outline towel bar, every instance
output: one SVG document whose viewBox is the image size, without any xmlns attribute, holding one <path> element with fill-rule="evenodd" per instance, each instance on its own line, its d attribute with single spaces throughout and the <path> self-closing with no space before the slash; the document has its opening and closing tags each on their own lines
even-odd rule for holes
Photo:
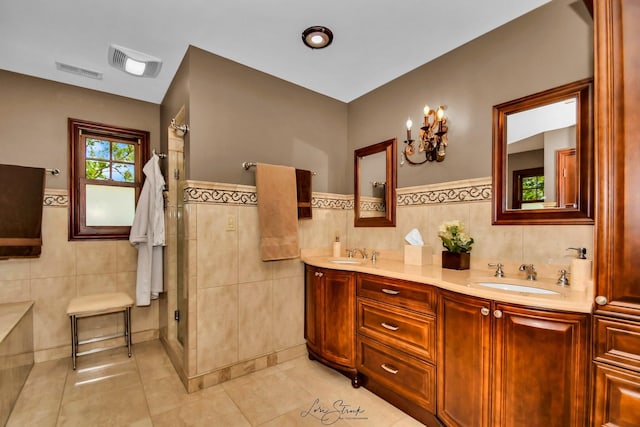
<svg viewBox="0 0 640 427">
<path fill-rule="evenodd" d="M 242 166 L 245 170 L 249 170 L 252 167 L 254 167 L 258 164 L 255 162 L 244 162 L 243 161 Z M 312 175 L 317 175 L 317 173 L 313 171 L 312 170 Z"/>
</svg>

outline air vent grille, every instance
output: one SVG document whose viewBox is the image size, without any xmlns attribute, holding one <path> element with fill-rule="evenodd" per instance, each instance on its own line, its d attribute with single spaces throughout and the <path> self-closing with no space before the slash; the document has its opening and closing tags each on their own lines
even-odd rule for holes
<svg viewBox="0 0 640 427">
<path fill-rule="evenodd" d="M 112 57 L 112 61 L 114 65 L 117 65 L 123 69 L 124 69 L 124 67 L 127 56 L 125 53 L 118 49 L 114 49 L 113 52 Z"/>
<path fill-rule="evenodd" d="M 58 70 L 81 76 L 100 80 L 104 77 L 102 73 L 67 64 L 55 61 L 56 67 Z"/>
</svg>

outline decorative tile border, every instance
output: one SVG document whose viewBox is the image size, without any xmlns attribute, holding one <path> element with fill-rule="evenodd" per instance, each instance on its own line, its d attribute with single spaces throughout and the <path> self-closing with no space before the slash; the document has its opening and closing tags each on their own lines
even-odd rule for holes
<svg viewBox="0 0 640 427">
<path fill-rule="evenodd" d="M 399 207 L 449 203 L 454 203 L 491 200 L 492 190 L 491 177 L 466 180 L 420 186 L 402 188 L 397 190 L 397 203 Z M 255 186 L 238 185 L 195 181 L 185 181 L 183 189 L 183 199 L 185 203 L 226 204 L 256 206 L 257 200 Z M 314 192 L 312 199 L 312 208 L 329 209 L 352 210 L 354 206 L 353 195 Z M 382 204 L 371 201 L 365 205 L 365 210 L 382 210 Z"/>
<path fill-rule="evenodd" d="M 44 207 L 68 207 L 69 203 L 69 199 L 67 190 L 45 189 L 43 204 Z"/>
<path fill-rule="evenodd" d="M 482 178 L 478 179 L 466 180 L 415 187 L 409 187 L 397 190 L 397 206 L 414 206 L 434 204 L 453 203 L 476 201 L 487 201 L 491 200 L 492 194 L 492 187 L 491 178 Z"/>
</svg>

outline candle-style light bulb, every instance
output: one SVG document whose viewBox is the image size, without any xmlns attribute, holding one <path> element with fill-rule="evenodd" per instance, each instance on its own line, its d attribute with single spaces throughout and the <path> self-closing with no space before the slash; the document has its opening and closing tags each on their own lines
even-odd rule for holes
<svg viewBox="0 0 640 427">
<path fill-rule="evenodd" d="M 426 104 L 423 110 L 424 112 L 425 117 L 426 116 L 428 115 L 430 111 L 430 107 L 427 105 Z"/>
<path fill-rule="evenodd" d="M 437 111 L 437 118 L 440 122 L 443 119 L 444 115 L 444 111 L 442 107 L 439 107 Z"/>
<path fill-rule="evenodd" d="M 407 134 L 407 141 L 410 141 L 411 139 L 411 130 L 413 123 L 411 119 L 409 117 L 407 121 L 406 120 Z"/>
</svg>

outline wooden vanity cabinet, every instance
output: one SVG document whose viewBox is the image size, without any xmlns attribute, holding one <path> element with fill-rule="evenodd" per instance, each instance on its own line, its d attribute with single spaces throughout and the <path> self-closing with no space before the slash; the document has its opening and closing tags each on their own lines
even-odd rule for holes
<svg viewBox="0 0 640 427">
<path fill-rule="evenodd" d="M 640 4 L 637 0 L 599 0 L 594 3 L 595 62 L 594 75 L 596 129 L 596 166 L 595 173 L 598 190 L 596 195 L 597 211 L 595 232 L 596 236 L 595 283 L 594 353 L 593 370 L 594 384 L 592 425 L 623 426 L 640 426 L 640 271 L 637 260 L 640 249 L 640 197 L 637 190 L 640 185 L 640 169 L 637 164 L 640 157 L 640 80 L 637 73 L 640 68 Z"/>
<path fill-rule="evenodd" d="M 359 387 L 358 378 L 355 366 L 355 305 L 355 286 L 354 273 L 350 272 L 319 268 L 311 266 L 306 266 L 305 281 L 305 338 L 307 342 L 307 350 L 311 359 L 316 359 L 351 378 L 353 387 Z"/>
<path fill-rule="evenodd" d="M 357 299 L 357 367 L 362 383 L 365 387 L 427 425 L 437 426 L 441 425 L 435 416 L 436 404 L 436 349 L 435 345 L 436 323 L 435 313 L 437 289 L 429 285 L 359 273 L 356 277 Z"/>
<path fill-rule="evenodd" d="M 589 315 L 540 310 L 487 300 L 441 290 L 439 299 L 438 320 L 438 417 L 448 426 L 560 426 L 585 426 L 588 409 L 587 383 Z"/>
</svg>

